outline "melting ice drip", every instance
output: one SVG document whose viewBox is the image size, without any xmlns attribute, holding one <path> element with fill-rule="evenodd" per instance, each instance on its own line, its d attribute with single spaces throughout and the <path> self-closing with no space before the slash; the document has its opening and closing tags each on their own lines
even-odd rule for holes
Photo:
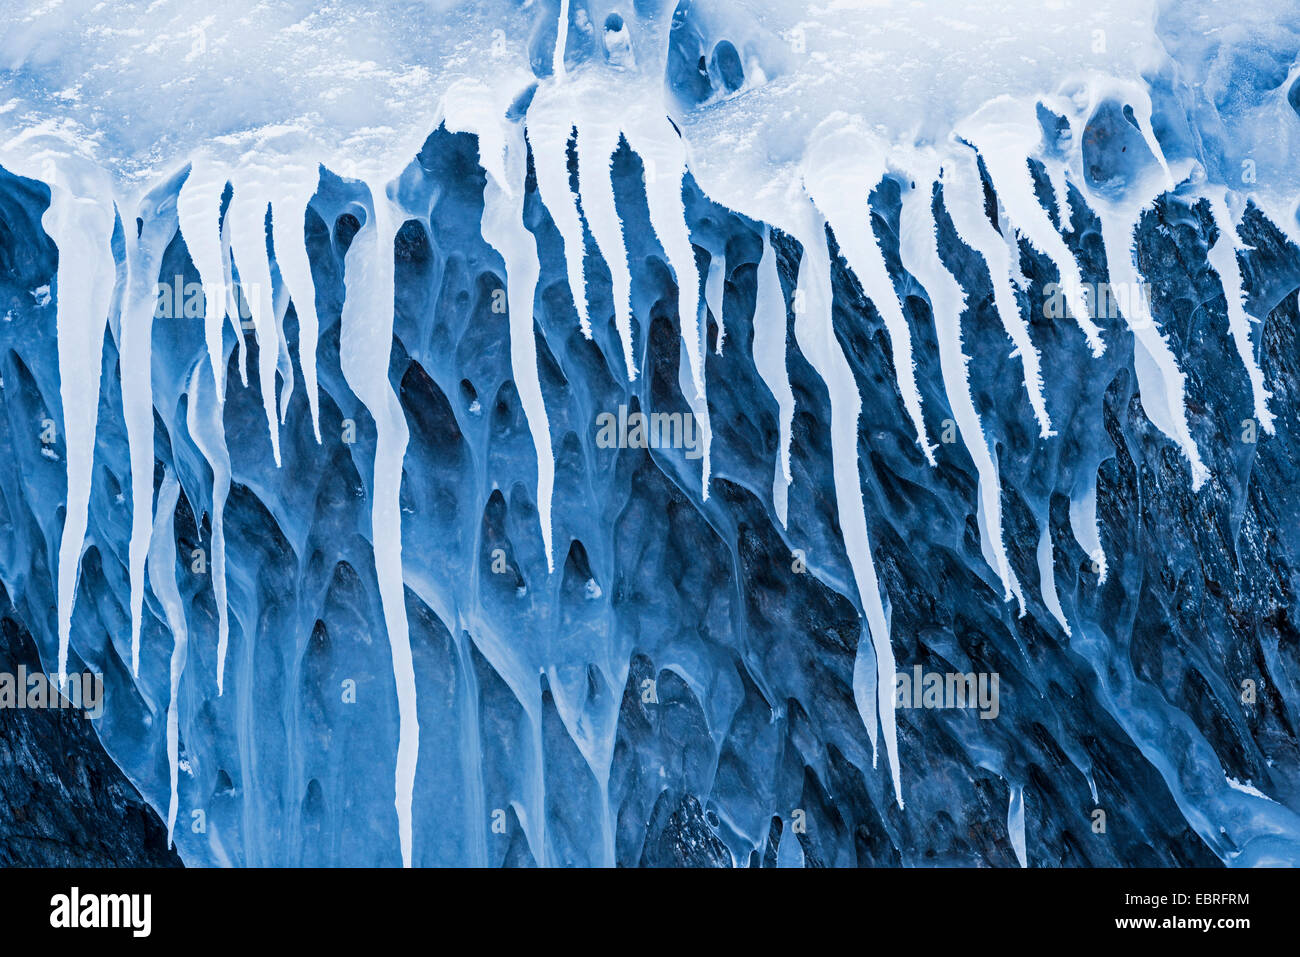
<svg viewBox="0 0 1300 957">
<path fill-rule="evenodd" d="M 175 579 L 171 523 L 180 488 L 169 474 L 154 502 L 154 401 L 149 374 L 156 283 L 164 250 L 179 234 L 204 284 L 207 363 L 188 370 L 189 432 L 212 470 L 212 579 L 219 619 L 216 685 L 223 692 L 229 631 L 223 513 L 232 482 L 224 425 L 227 321 L 238 343 L 243 385 L 249 374 L 235 281 L 245 290 L 267 428 L 276 465 L 294 379 L 283 319 L 291 301 L 299 319 L 298 359 L 317 443 L 321 438 L 316 360 L 319 319 L 303 224 L 324 167 L 368 184 L 365 224 L 348 249 L 339 356 L 347 383 L 373 419 L 372 543 L 400 713 L 395 795 L 402 861 L 412 863 L 412 804 L 421 731 L 404 593 L 400 493 L 409 428 L 388 374 L 393 329 L 394 243 L 402 224 L 429 211 L 406 203 L 401 173 L 431 128 L 475 134 L 485 181 L 481 234 L 505 262 L 513 377 L 537 454 L 536 503 L 547 569 L 555 569 L 551 516 L 556 464 L 532 326 L 539 253 L 523 218 L 528 171 L 561 238 L 573 309 L 588 340 L 596 321 L 584 267 L 584 223 L 610 272 L 621 366 L 629 382 L 638 379 L 630 271 L 610 163 L 623 141 L 642 161 L 649 218 L 677 284 L 683 395 L 703 431 L 700 497 L 710 496 L 710 416 L 705 374 L 706 314 L 721 318 L 725 260 L 715 254 L 701 275 L 682 201 L 688 175 L 715 201 L 795 238 L 803 248 L 795 291 L 787 303 L 769 240 L 759 268 L 752 361 L 779 408 L 780 439 L 770 494 L 781 525 L 787 525 L 795 399 L 787 371 L 787 307 L 798 347 L 826 386 L 838 518 L 869 642 L 860 642 L 853 691 L 874 752 L 881 737 L 898 806 L 904 802 L 892 694 L 895 666 L 887 607 L 869 542 L 857 443 L 861 396 L 832 322 L 830 233 L 888 332 L 902 405 L 921 456 L 934 466 L 903 302 L 872 226 L 869 196 L 888 177 L 902 186 L 901 263 L 930 299 L 948 405 L 978 474 L 978 531 L 984 557 L 1023 616 L 1026 599 L 1006 554 L 997 459 L 976 412 L 959 325 L 968 293 L 939 256 L 937 209 L 984 262 L 1042 441 L 1055 440 L 1039 354 L 1020 303 L 1019 237 L 1056 266 L 1071 320 L 1095 357 L 1107 350 L 1069 246 L 1072 190 L 1099 217 L 1111 286 L 1135 289 L 1142 283 L 1132 244 L 1141 215 L 1163 194 L 1208 201 L 1220 237 L 1210 254 L 1229 303 L 1230 335 L 1252 386 L 1253 414 L 1265 434 L 1275 427 L 1242 286 L 1237 223 L 1252 199 L 1296 240 L 1295 182 L 1280 174 L 1238 184 L 1228 135 L 1191 149 L 1186 131 L 1203 120 L 1187 76 L 1170 89 L 1171 62 L 1156 39 L 1156 10 L 1142 3 L 1034 5 L 1033 34 L 1019 35 L 1019 4 L 982 4 L 978 31 L 948 12 L 897 4 L 744 5 L 727 2 L 638 5 L 637 11 L 559 0 L 534 14 L 487 5 L 440 14 L 457 39 L 414 45 L 405 35 L 434 36 L 387 13 L 364 24 L 290 4 L 193 21 L 185 4 L 165 4 L 169 21 L 131 52 L 151 60 L 146 87 L 178 99 L 156 119 L 140 118 L 144 144 L 95 125 L 118 104 L 109 72 L 97 67 L 80 84 L 60 85 L 66 63 L 43 52 L 77 25 L 81 43 L 125 44 L 119 27 L 143 13 L 81 9 L 14 17 L 3 52 L 18 65 L 0 109 L 3 166 L 51 189 L 43 226 L 58 248 L 57 333 L 67 455 L 67 508 L 57 562 L 58 672 L 65 675 L 90 493 L 105 320 L 118 309 L 123 413 L 130 453 L 130 651 L 138 676 L 146 573 L 174 638 L 166 741 L 172 787 L 168 833 L 177 822 L 177 697 L 191 636 Z M 1147 313 L 1125 309 L 1145 413 L 1185 457 L 1194 489 L 1208 478 L 1185 414 L 1184 377 L 1168 341 Z M 1081 484 L 1069 508 L 1073 533 L 1104 582 L 1108 571 L 1096 519 L 1096 475 Z M 1220 123 L 1279 124 L 1293 141 L 1300 125 L 1286 98 L 1296 66 L 1244 119 L 1222 110 Z M 271 86 L 273 103 L 213 95 L 212 78 L 248 71 Z M 1067 635 L 1071 629 L 1052 580 L 1054 542 L 1043 518 L 1038 549 L 1044 601 Z M 1020 784 L 1011 798 L 1018 859 L 1025 860 Z M 1030 163 L 1042 164 L 1052 186 L 1050 210 L 1036 191 Z M 711 69 L 678 62 L 692 42 L 712 55 Z M 123 270 L 112 251 L 115 229 L 123 233 Z M 568 150 L 576 152 L 577 192 L 571 188 Z"/>
</svg>

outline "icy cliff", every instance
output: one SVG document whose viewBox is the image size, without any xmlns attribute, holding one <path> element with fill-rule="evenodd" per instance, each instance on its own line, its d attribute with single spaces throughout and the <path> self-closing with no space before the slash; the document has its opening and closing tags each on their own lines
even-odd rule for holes
<svg viewBox="0 0 1300 957">
<path fill-rule="evenodd" d="M 0 373 L 3 377 L 0 579 L 51 672 L 102 671 L 108 706 L 94 726 L 106 750 L 159 813 L 186 864 L 1292 864 L 1300 854 L 1296 573 L 1300 546 L 1298 365 L 1300 36 L 1277 3 L 1052 3 L 746 2 L 233 3 L 210 15 L 191 2 L 94 3 L 11 4 L 0 16 Z M 912 707 L 895 683 L 911 671 L 997 676 L 996 708 Z M 681 425 L 680 442 L 628 440 L 638 422 Z"/>
</svg>

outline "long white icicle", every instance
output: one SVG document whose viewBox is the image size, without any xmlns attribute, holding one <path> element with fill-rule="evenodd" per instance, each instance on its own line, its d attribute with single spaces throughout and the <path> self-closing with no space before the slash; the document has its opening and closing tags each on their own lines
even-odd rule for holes
<svg viewBox="0 0 1300 957">
<path fill-rule="evenodd" d="M 1031 246 L 1049 258 L 1057 269 L 1066 300 L 1073 316 L 1085 336 L 1094 357 L 1100 357 L 1105 350 L 1100 330 L 1091 317 L 1088 299 L 1085 295 L 1082 275 L 1075 259 L 1035 194 L 1026 156 L 1009 155 L 1006 150 L 995 149 L 982 154 L 996 193 L 1017 232 L 1027 240 Z"/>
<path fill-rule="evenodd" d="M 805 158 L 804 180 L 810 197 L 830 224 L 845 260 L 883 319 L 891 345 L 898 387 L 927 463 L 935 465 L 934 450 L 927 437 L 915 371 L 910 331 L 871 224 L 869 196 L 885 173 L 883 154 L 870 138 L 850 126 L 821 136 Z"/>
<path fill-rule="evenodd" d="M 584 212 L 592 234 L 611 274 L 616 327 L 621 341 L 629 382 L 637 378 L 631 325 L 631 277 L 627 257 L 622 222 L 617 211 L 612 179 L 612 157 L 619 144 L 620 131 L 617 125 L 608 122 L 586 121 L 579 128 L 577 142 L 579 189 Z"/>
<path fill-rule="evenodd" d="M 982 188 L 973 157 L 959 154 L 943 164 L 944 205 L 962 242 L 982 256 L 989 270 L 997 313 L 1023 364 L 1025 384 L 1030 404 L 1040 427 L 1040 436 L 1046 438 L 1054 434 L 1046 407 L 1039 354 L 1030 337 L 1028 325 L 1021 313 L 1011 279 L 1013 267 L 1007 246 L 984 214 Z"/>
<path fill-rule="evenodd" d="M 804 249 L 799 269 L 798 286 L 800 307 L 796 309 L 795 333 L 799 348 L 826 385 L 830 401 L 832 458 L 837 509 L 847 555 L 852 569 L 872 641 L 877 667 L 877 708 L 897 802 L 903 808 L 894 706 L 895 663 L 887 620 L 869 543 L 859 470 L 858 433 L 861 399 L 851 368 L 836 337 L 832 322 L 832 296 L 829 251 L 825 237 L 824 221 L 809 202 L 797 235 Z"/>
<path fill-rule="evenodd" d="M 646 121 L 628 124 L 627 133 L 631 146 L 642 158 L 649 218 L 677 281 L 681 335 L 688 352 L 691 376 L 697 396 L 704 397 L 704 344 L 699 321 L 699 295 L 700 277 L 686 222 L 682 194 L 685 165 L 685 155 L 681 140 L 666 118 L 660 117 L 657 123 Z"/>
<path fill-rule="evenodd" d="M 58 558 L 58 677 L 61 687 L 65 680 L 72 616 L 87 525 L 100 388 L 103 339 L 116 276 L 111 240 L 115 222 L 114 206 L 107 201 L 77 197 L 61 185 L 51 183 L 51 201 L 41 223 L 58 248 L 56 323 L 62 413 L 65 436 L 67 480 L 67 505 Z"/>
<path fill-rule="evenodd" d="M 132 528 L 128 552 L 130 586 L 132 675 L 139 676 L 140 634 L 144 592 L 145 563 L 153 524 L 154 459 L 154 430 L 152 392 L 152 326 L 156 306 L 157 284 L 162 254 L 178 228 L 175 205 L 154 202 L 157 198 L 153 193 L 141 203 L 139 233 L 128 224 L 126 245 L 127 261 L 127 292 L 121 323 L 120 364 L 123 373 L 121 386 L 123 409 L 129 449 L 132 495 Z"/>
<path fill-rule="evenodd" d="M 535 294 L 540 268 L 534 238 L 523 222 L 524 193 L 523 186 L 527 149 L 522 128 L 512 123 L 505 132 L 505 184 L 489 176 L 484 189 L 483 238 L 501 254 L 505 266 L 512 368 L 515 386 L 533 439 L 538 471 L 537 488 L 539 519 L 549 573 L 554 570 L 551 512 L 555 466 L 548 420 L 539 379 L 534 323 Z"/>
<path fill-rule="evenodd" d="M 221 244 L 221 263 L 223 271 L 226 294 L 225 313 L 231 317 L 237 345 L 238 369 L 242 386 L 248 388 L 247 354 L 248 350 L 244 334 L 244 320 L 250 316 L 245 314 L 246 310 L 236 301 L 234 274 L 232 252 L 232 219 L 227 208 L 227 213 L 221 220 L 220 240 Z"/>
<path fill-rule="evenodd" d="M 1191 472 L 1193 490 L 1198 490 L 1209 474 L 1200 457 L 1198 449 L 1191 435 L 1185 409 L 1185 379 L 1167 342 L 1150 314 L 1134 260 L 1134 235 L 1141 213 L 1140 209 L 1128 212 L 1117 210 L 1101 215 L 1103 244 L 1106 252 L 1111 289 L 1129 290 L 1129 308 L 1123 310 L 1125 320 L 1134 337 L 1134 365 L 1144 411 L 1155 426 L 1176 442 L 1188 460 Z"/>
<path fill-rule="evenodd" d="M 268 425 L 273 457 L 277 467 L 281 464 L 277 411 L 276 370 L 280 352 L 280 342 L 275 320 L 272 296 L 272 281 L 267 250 L 266 222 L 269 203 L 269 197 L 250 181 L 237 181 L 228 215 L 231 229 L 233 251 L 240 278 L 240 285 L 248 306 L 258 345 L 258 367 L 260 391 Z"/>
<path fill-rule="evenodd" d="M 773 483 L 773 498 L 776 515 L 784 528 L 788 524 L 788 488 L 792 481 L 790 458 L 790 449 L 795 402 L 787 368 L 787 309 L 776 266 L 776 258 L 769 231 L 765 226 L 763 254 L 758 268 L 756 302 L 753 323 L 752 349 L 755 368 L 778 404 L 779 447 Z"/>
<path fill-rule="evenodd" d="M 641 117 L 626 126 L 630 144 L 642 158 L 649 218 L 677 281 L 680 336 L 687 356 L 693 395 L 683 388 L 702 435 L 702 497 L 708 500 L 712 436 L 707 407 L 704 330 L 700 318 L 700 276 L 689 234 L 682 195 L 685 167 L 685 153 L 680 138 L 666 118 L 648 119 Z M 721 329 L 722 318 L 719 311 L 717 318 Z"/>
<path fill-rule="evenodd" d="M 221 199 L 227 182 L 226 173 L 201 160 L 195 160 L 178 196 L 177 205 L 179 226 L 191 259 L 199 274 L 205 296 L 204 338 L 216 385 L 214 398 L 218 405 L 224 404 L 225 378 L 223 334 L 228 294 L 220 218 Z"/>
<path fill-rule="evenodd" d="M 1003 96 L 994 99 L 958 127 L 957 134 L 978 149 L 997 196 L 1017 233 L 1055 265 L 1071 312 L 1084 334 L 1095 357 L 1102 356 L 1105 348 L 1099 329 L 1093 320 L 1078 264 L 1037 197 L 1029 166 L 1029 157 L 1038 151 L 1044 134 L 1038 117 L 1036 100 L 1021 100 Z M 1063 168 L 1056 164 L 1057 174 L 1049 173 L 1063 222 L 1069 217 L 1068 188 Z M 1004 227 L 1004 235 L 1010 239 L 1014 235 Z"/>
<path fill-rule="evenodd" d="M 1069 195 L 1069 186 L 1066 163 L 1057 158 L 1047 157 L 1042 159 L 1052 187 L 1060 225 L 1060 232 L 1069 233 L 1073 231 L 1072 214 L 1072 207 Z"/>
<path fill-rule="evenodd" d="M 149 576 L 153 592 L 162 606 L 165 619 L 174 641 L 169 670 L 169 700 L 166 718 L 166 750 L 169 770 L 170 792 L 167 818 L 168 844 L 172 845 L 178 805 L 179 731 L 179 703 L 180 683 L 188 657 L 188 633 L 185 612 L 176 577 L 176 559 L 174 517 L 181 487 L 175 476 L 168 470 L 160 488 L 148 559 Z"/>
<path fill-rule="evenodd" d="M 205 401 L 202 391 L 204 365 L 200 364 L 193 370 L 189 385 L 188 423 L 190 435 L 212 469 L 211 564 L 214 598 L 218 615 L 217 674 L 218 696 L 224 693 L 224 672 L 228 647 L 229 621 L 225 559 L 224 511 L 231 484 L 231 465 L 225 437 L 221 407 L 218 403 Z"/>
<path fill-rule="evenodd" d="M 1084 485 L 1081 493 L 1078 489 L 1072 490 L 1069 511 L 1069 520 L 1076 540 L 1080 546 L 1091 559 L 1091 565 L 1098 577 L 1098 584 L 1104 584 L 1108 574 L 1108 566 L 1106 556 L 1100 538 L 1100 528 L 1097 515 L 1097 480 L 1096 473 L 1084 477 Z"/>
<path fill-rule="evenodd" d="M 341 315 L 340 360 L 346 382 L 375 419 L 376 443 L 372 492 L 372 540 L 380 595 L 392 657 L 399 716 L 399 736 L 395 778 L 395 801 L 403 866 L 412 865 L 412 805 L 419 746 L 419 731 L 415 681 L 403 582 L 400 495 L 403 459 L 410 435 L 400 403 L 388 380 L 394 315 L 394 245 L 399 215 L 380 184 L 371 187 L 374 214 L 354 239 L 345 259 L 346 293 Z"/>
<path fill-rule="evenodd" d="M 288 197 L 273 201 L 272 218 L 272 234 L 275 260 L 282 279 L 292 299 L 298 320 L 299 334 L 299 356 L 316 442 L 321 442 L 316 357 L 319 335 L 319 322 L 315 305 L 315 288 L 305 244 L 305 217 L 314 184 L 291 191 Z M 281 422 L 285 411 L 282 403 Z"/>
<path fill-rule="evenodd" d="M 1274 434 L 1274 416 L 1268 408 L 1268 400 L 1272 395 L 1265 387 L 1263 371 L 1255 357 L 1251 334 L 1252 318 L 1245 311 L 1243 281 L 1237 257 L 1238 250 L 1246 248 L 1240 237 L 1226 201 L 1226 190 L 1221 189 L 1207 194 L 1213 216 L 1221 234 L 1208 252 L 1209 263 L 1219 275 L 1226 299 L 1230 333 L 1251 384 L 1254 415 L 1266 433 Z"/>
<path fill-rule="evenodd" d="M 556 41 L 553 53 L 552 72 L 555 79 L 562 79 L 565 74 L 565 66 L 564 62 L 569 22 L 569 10 L 570 0 L 560 0 L 560 7 L 558 16 Z"/>
<path fill-rule="evenodd" d="M 968 359 L 963 350 L 960 320 L 965 307 L 966 295 L 940 258 L 937 243 L 937 229 L 933 213 L 931 188 L 938 171 L 936 163 L 929 176 L 916 177 L 917 187 L 903 192 L 900 222 L 900 252 L 904 266 L 924 287 L 931 303 L 945 389 L 957 428 L 977 470 L 979 491 L 977 517 L 985 560 L 998 574 L 1004 588 L 1004 600 L 1010 600 L 1013 593 L 1019 602 L 1020 614 L 1024 615 L 1024 598 L 1018 581 L 1009 563 L 1003 536 L 998 469 L 987 443 L 970 390 Z"/>
<path fill-rule="evenodd" d="M 535 102 L 528 114 L 526 124 L 528 139 L 532 146 L 533 159 L 539 194 L 561 237 L 568 283 L 583 335 L 588 339 L 592 338 L 584 276 L 584 262 L 585 250 L 582 223 L 578 213 L 575 194 L 570 186 L 567 159 L 568 144 L 573 127 L 566 112 L 543 102 Z"/>
</svg>

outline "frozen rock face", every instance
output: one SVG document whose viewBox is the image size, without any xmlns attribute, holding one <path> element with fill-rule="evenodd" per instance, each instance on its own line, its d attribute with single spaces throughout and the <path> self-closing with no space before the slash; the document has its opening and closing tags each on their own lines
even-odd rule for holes
<svg viewBox="0 0 1300 957">
<path fill-rule="evenodd" d="M 1008 63 L 948 102 L 922 81 L 909 25 L 880 39 L 897 45 L 907 95 L 873 113 L 851 95 L 883 82 L 882 61 L 851 43 L 874 17 L 847 4 L 843 22 L 790 6 L 748 12 L 726 3 L 623 8 L 542 3 L 529 26 L 474 19 L 464 44 L 494 58 L 476 76 L 430 79 L 442 94 L 390 136 L 327 110 L 292 151 L 260 101 L 212 122 L 258 124 L 260 132 L 134 150 L 120 129 L 66 150 L 68 126 L 43 122 L 66 102 L 70 125 L 93 125 L 96 83 L 59 98 L 57 56 L 20 51 L 0 161 L 0 440 L 12 466 L 0 472 L 0 578 L 47 671 L 104 674 L 106 710 L 92 727 L 188 865 L 1253 865 L 1300 860 L 1296 570 L 1300 545 L 1296 195 L 1283 180 L 1236 182 L 1235 128 L 1300 120 L 1289 102 L 1300 42 L 1271 32 L 1270 76 L 1237 99 L 1191 81 L 1245 70 L 1244 37 L 1213 49 L 1173 42 L 1193 27 L 1163 11 L 1130 4 L 1134 27 L 1086 56 L 1056 29 L 1060 55 Z M 419 56 L 401 47 L 393 63 L 330 77 L 396 96 Z M 329 52 L 345 27 L 307 19 L 280 29 Z M 314 93 L 297 74 L 275 74 L 287 104 Z M 379 50 L 394 24 L 350 24 Z M 202 115 L 185 94 L 167 128 Z M 389 169 L 366 142 L 402 156 Z"/>
</svg>

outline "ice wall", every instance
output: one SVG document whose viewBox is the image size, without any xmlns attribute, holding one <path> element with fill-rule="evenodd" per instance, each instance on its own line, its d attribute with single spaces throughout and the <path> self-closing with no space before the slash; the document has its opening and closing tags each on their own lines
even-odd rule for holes
<svg viewBox="0 0 1300 957">
<path fill-rule="evenodd" d="M 1228 14 L 1130 3 L 1033 5 L 995 3 L 959 14 L 902 4 L 569 3 L 353 7 L 251 3 L 199 18 L 190 4 L 65 4 L 6 13 L 0 121 L 10 302 L 4 382 L 15 471 L 5 482 L 10 536 L 0 575 L 54 670 L 86 665 L 110 677 L 100 736 L 194 863 L 783 863 L 1293 860 L 1298 839 L 1295 748 L 1294 500 L 1279 477 L 1292 474 L 1295 180 L 1285 165 L 1239 160 L 1242 142 L 1286 143 L 1300 126 L 1291 85 L 1300 43 L 1286 27 L 1195 42 Z M 1003 706 L 997 720 L 897 710 L 893 676 L 919 663 L 1001 675 Z M 605 447 L 600 420 L 645 412 L 675 415 L 693 437 L 668 448 Z M 1102 804 L 1129 827 L 1124 845 L 1086 841 Z"/>
</svg>

